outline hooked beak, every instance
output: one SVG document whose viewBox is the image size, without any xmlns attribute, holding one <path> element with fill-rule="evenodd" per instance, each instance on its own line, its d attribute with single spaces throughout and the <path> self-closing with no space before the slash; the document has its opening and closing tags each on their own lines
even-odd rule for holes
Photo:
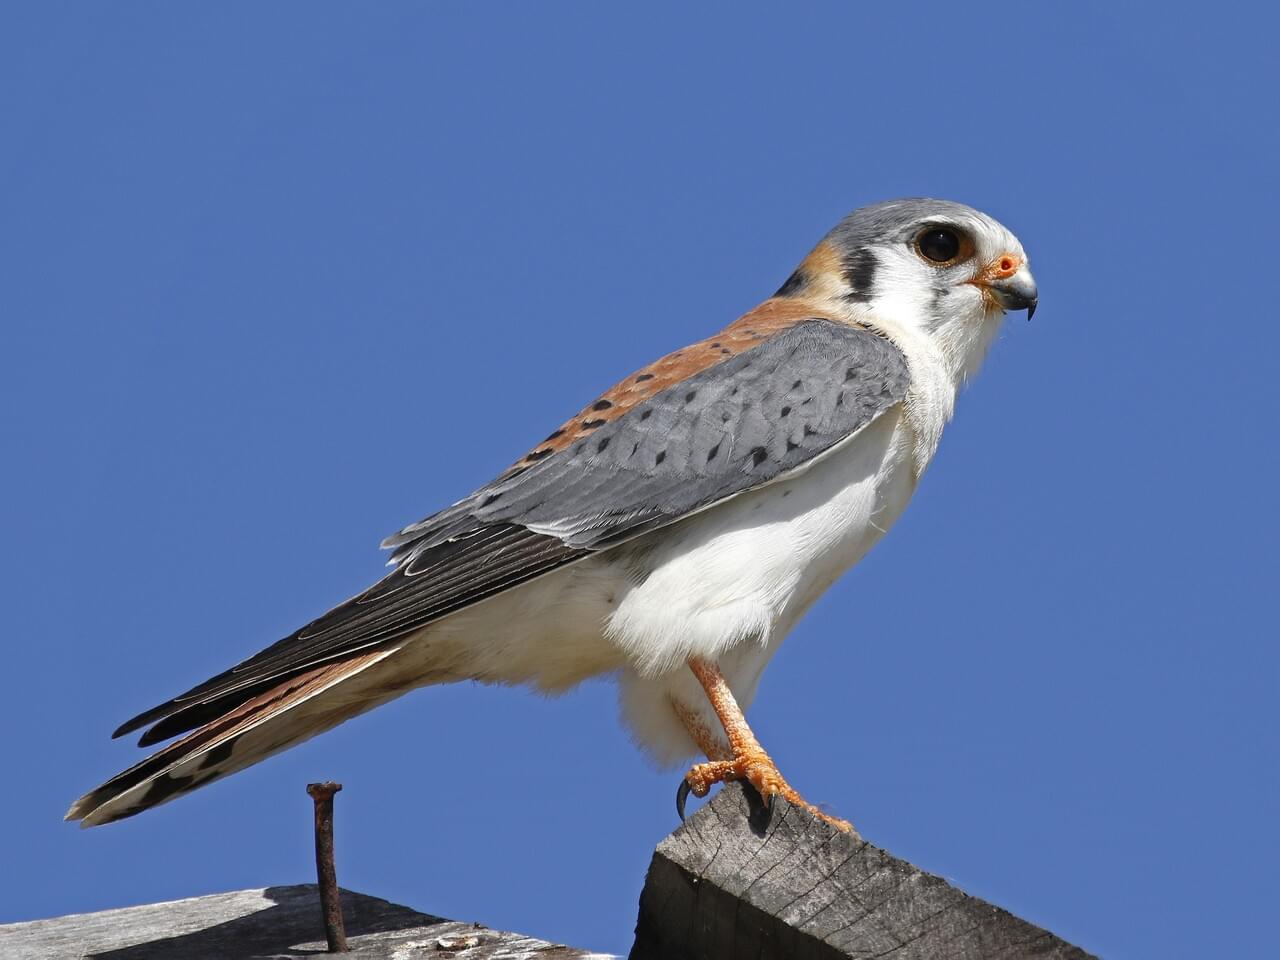
<svg viewBox="0 0 1280 960">
<path fill-rule="evenodd" d="M 1036 283 L 1026 264 L 1022 262 L 1011 276 L 989 280 L 985 285 L 1002 308 L 1006 310 L 1026 310 L 1028 321 L 1032 318 L 1038 304 L 1038 293 Z"/>
</svg>

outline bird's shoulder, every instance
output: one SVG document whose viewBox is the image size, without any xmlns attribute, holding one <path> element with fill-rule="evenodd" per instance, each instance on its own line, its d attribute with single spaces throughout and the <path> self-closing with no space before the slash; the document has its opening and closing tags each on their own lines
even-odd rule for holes
<svg viewBox="0 0 1280 960">
<path fill-rule="evenodd" d="M 824 321 L 871 336 L 879 336 L 868 328 L 851 322 L 839 312 L 815 300 L 800 298 L 773 297 L 763 302 L 716 333 L 669 353 L 624 377 L 559 426 L 512 465 L 509 472 L 526 468 L 589 437 L 602 427 L 625 416 L 642 403 L 732 358 L 757 348 L 808 321 Z"/>
<path fill-rule="evenodd" d="M 603 393 L 489 483 L 449 507 L 389 536 L 382 545 L 393 550 L 393 565 L 415 557 L 411 572 L 438 561 L 437 552 L 502 523 L 537 531 L 573 548 L 601 549 L 795 469 L 853 433 L 905 397 L 909 374 L 902 352 L 884 336 L 805 299 L 775 297 L 744 315 L 718 333 L 671 353 L 628 376 Z"/>
</svg>

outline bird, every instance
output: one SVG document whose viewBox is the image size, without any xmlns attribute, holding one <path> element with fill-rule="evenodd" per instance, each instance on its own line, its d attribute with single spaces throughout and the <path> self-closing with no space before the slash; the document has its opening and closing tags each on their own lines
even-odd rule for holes
<svg viewBox="0 0 1280 960">
<path fill-rule="evenodd" d="M 76 800 L 65 817 L 89 827 L 127 818 L 236 772 L 418 687 L 469 680 L 559 692 L 598 675 L 616 675 L 622 716 L 640 746 L 659 764 L 672 766 L 702 755 L 680 782 L 676 806 L 724 781 L 745 780 L 768 805 L 778 796 L 849 832 L 850 822 L 807 803 L 785 778 L 744 719 L 766 665 L 803 614 L 843 573 L 860 561 L 902 513 L 934 456 L 963 384 L 977 372 L 1008 311 L 1036 311 L 1038 290 L 1021 242 L 997 220 L 960 202 L 911 197 L 858 208 L 838 222 L 769 298 L 719 331 L 654 361 L 605 391 L 488 484 L 385 539 L 391 571 L 377 583 L 253 656 L 120 725 L 114 737 L 141 730 L 141 747 L 179 738 Z"/>
</svg>

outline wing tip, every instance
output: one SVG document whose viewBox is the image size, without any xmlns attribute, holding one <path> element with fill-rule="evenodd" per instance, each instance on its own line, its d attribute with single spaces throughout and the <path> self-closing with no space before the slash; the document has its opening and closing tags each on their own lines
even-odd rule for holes
<svg viewBox="0 0 1280 960">
<path fill-rule="evenodd" d="M 85 812 L 74 813 L 74 807 L 64 816 L 63 820 L 69 822 L 78 822 L 79 829 L 84 830 L 114 822 L 132 815 L 140 810 L 132 810 L 120 815 L 103 815 L 102 811 L 108 804 L 104 804 L 94 807 Z"/>
<path fill-rule="evenodd" d="M 99 821 L 93 819 L 93 813 L 102 805 L 94 799 L 96 790 L 79 798 L 69 807 L 63 817 L 63 822 L 79 822 L 79 828 L 84 829 L 98 825 Z"/>
<path fill-rule="evenodd" d="M 121 724 L 111 735 L 111 739 L 117 739 L 136 731 L 171 712 L 173 701 L 169 701 L 164 704 L 157 706 L 135 716 Z"/>
<path fill-rule="evenodd" d="M 166 740 L 178 734 L 169 734 L 162 730 L 160 724 L 157 725 L 146 731 L 138 740 L 137 747 L 144 748 L 153 746 Z"/>
<path fill-rule="evenodd" d="M 301 675 L 278 682 L 273 690 L 253 692 L 250 699 L 227 709 L 185 737 L 160 750 L 80 797 L 68 809 L 63 820 L 76 821 L 85 828 L 122 820 L 182 796 L 334 726 L 380 702 L 377 698 L 318 700 L 331 689 L 396 653 L 400 647 L 370 651 L 349 661 L 316 667 Z M 247 734 L 258 738 L 242 750 L 236 746 Z M 314 701 L 319 707 L 313 712 L 297 709 Z M 155 732 L 166 733 L 159 725 L 143 737 L 144 742 Z"/>
</svg>

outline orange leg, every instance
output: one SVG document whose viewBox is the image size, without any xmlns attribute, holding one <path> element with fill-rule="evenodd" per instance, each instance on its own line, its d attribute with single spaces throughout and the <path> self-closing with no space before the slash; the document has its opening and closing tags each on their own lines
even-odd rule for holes
<svg viewBox="0 0 1280 960">
<path fill-rule="evenodd" d="M 804 808 L 844 832 L 852 832 L 851 823 L 827 814 L 805 801 L 783 778 L 774 762 L 757 741 L 720 670 L 713 662 L 693 657 L 688 665 L 704 690 L 722 726 L 729 745 L 728 756 L 722 743 L 703 726 L 696 715 L 676 704 L 677 713 L 694 740 L 708 757 L 708 762 L 694 765 L 684 779 L 688 790 L 698 797 L 706 796 L 713 784 L 728 780 L 746 780 L 768 804 L 776 794 L 793 805 Z M 683 784 L 678 803 L 681 808 L 685 788 Z"/>
<path fill-rule="evenodd" d="M 723 741 L 704 725 L 701 716 L 687 707 L 682 703 L 673 699 L 671 705 L 687 731 L 701 752 L 710 760 L 729 760 L 733 754 Z"/>
</svg>

